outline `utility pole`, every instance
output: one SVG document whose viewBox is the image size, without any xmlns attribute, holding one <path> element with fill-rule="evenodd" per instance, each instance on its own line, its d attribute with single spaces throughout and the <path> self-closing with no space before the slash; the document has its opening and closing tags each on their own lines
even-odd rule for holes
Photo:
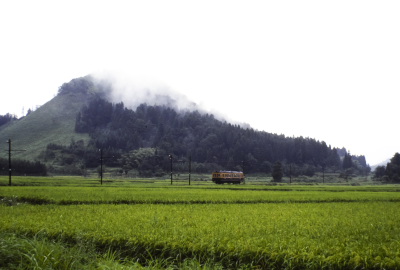
<svg viewBox="0 0 400 270">
<path fill-rule="evenodd" d="M 291 167 L 289 167 L 290 171 L 290 185 L 292 182 L 292 165 L 291 162 L 289 166 Z"/>
<path fill-rule="evenodd" d="M 191 156 L 189 156 L 189 185 L 191 185 Z"/>
<path fill-rule="evenodd" d="M 101 166 L 100 171 L 100 175 L 101 179 L 100 182 L 102 186 L 103 178 L 103 153 L 102 149 L 99 149 L 100 153 L 100 164 Z"/>
<path fill-rule="evenodd" d="M 23 151 L 27 151 L 25 150 L 12 150 L 12 144 L 11 139 L 8 139 L 7 143 L 9 144 L 8 155 L 9 171 L 9 186 L 13 185 L 12 184 L 12 170 L 11 153 L 12 151 L 16 151 L 20 152 Z"/>
<path fill-rule="evenodd" d="M 9 167 L 9 186 L 11 186 L 12 182 L 12 172 L 11 157 L 11 150 L 12 152 L 11 145 L 11 139 L 10 139 L 7 141 L 9 145 L 8 155 Z"/>
<path fill-rule="evenodd" d="M 245 175 L 245 167 L 244 169 L 245 164 L 244 166 L 245 162 L 246 161 L 242 160 L 242 172 L 244 176 L 244 183 L 246 183 L 246 182 L 245 178 L 246 180 Z"/>
<path fill-rule="evenodd" d="M 99 149 L 100 155 L 100 178 L 101 178 L 100 182 L 102 186 L 103 178 L 103 163 L 105 159 L 114 158 L 114 156 L 110 156 L 106 157 L 108 156 L 104 157 L 103 155 L 103 151 L 102 149 L 103 148 Z"/>
<path fill-rule="evenodd" d="M 171 154 L 169 155 L 170 163 L 170 172 L 171 186 L 173 182 L 172 167 L 173 169 L 172 164 L 173 156 Z"/>
</svg>

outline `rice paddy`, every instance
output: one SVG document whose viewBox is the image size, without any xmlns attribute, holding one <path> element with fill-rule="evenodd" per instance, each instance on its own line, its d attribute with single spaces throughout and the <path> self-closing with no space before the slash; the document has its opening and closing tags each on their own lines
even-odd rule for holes
<svg viewBox="0 0 400 270">
<path fill-rule="evenodd" d="M 178 269 L 182 268 L 211 269 L 395 269 L 400 267 L 400 195 L 398 186 L 340 186 L 318 185 L 309 186 L 291 185 L 272 186 L 248 185 L 239 186 L 206 184 L 187 186 L 168 186 L 163 183 L 127 184 L 121 187 L 115 185 L 90 187 L 77 185 L 56 186 L 0 186 L 0 233 L 31 239 L 37 237 L 68 246 L 77 244 L 95 249 L 97 258 L 111 253 L 113 261 L 126 269 L 150 268 L 155 269 Z M 93 269 L 101 269 L 101 260 L 97 263 L 86 263 Z"/>
</svg>

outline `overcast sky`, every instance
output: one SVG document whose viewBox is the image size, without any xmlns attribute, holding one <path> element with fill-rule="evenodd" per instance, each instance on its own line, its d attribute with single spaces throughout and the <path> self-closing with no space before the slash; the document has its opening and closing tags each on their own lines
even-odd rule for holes
<svg viewBox="0 0 400 270">
<path fill-rule="evenodd" d="M 40 1 L 14 1 L 0 1 L 0 114 L 11 113 L 20 116 L 30 108 L 44 104 L 57 94 L 58 87 L 74 78 L 94 73 L 113 73 L 122 74 L 148 88 L 162 85 L 187 97 L 210 111 L 216 111 L 240 122 L 246 122 L 256 129 L 288 136 L 300 136 L 314 138 L 334 147 L 345 147 L 354 155 L 365 155 L 371 165 L 391 157 L 400 150 L 399 92 L 400 86 L 400 1 L 319 1 L 173 1 Z"/>
</svg>

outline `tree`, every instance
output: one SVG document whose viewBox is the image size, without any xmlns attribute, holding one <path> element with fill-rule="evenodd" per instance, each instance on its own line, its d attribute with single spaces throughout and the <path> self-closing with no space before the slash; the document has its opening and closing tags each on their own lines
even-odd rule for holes
<svg viewBox="0 0 400 270">
<path fill-rule="evenodd" d="M 376 167 L 376 168 L 374 172 L 374 178 L 376 179 L 380 179 L 385 175 L 386 167 L 384 166 L 380 166 Z"/>
<path fill-rule="evenodd" d="M 47 169 L 46 165 L 38 161 L 33 162 L 24 160 L 14 159 L 13 162 L 13 174 L 18 175 L 42 176 L 47 176 Z M 0 158 L 0 174 L 4 174 L 7 172 L 8 174 L 8 159 Z"/>
<path fill-rule="evenodd" d="M 159 162 L 159 157 L 157 154 L 157 149 L 153 148 L 141 148 L 132 151 L 127 154 L 122 156 L 120 160 L 122 163 L 122 168 L 126 173 L 130 170 L 134 168 L 138 170 L 139 174 L 143 176 L 152 176 L 156 173 L 159 173 L 161 170 Z"/>
<path fill-rule="evenodd" d="M 349 168 L 340 173 L 339 178 L 342 178 L 346 180 L 347 181 L 352 178 L 353 173 L 353 169 L 351 168 Z"/>
<path fill-rule="evenodd" d="M 268 174 L 271 173 L 271 163 L 267 161 L 264 161 L 261 166 L 262 169 L 261 170 L 266 173 Z"/>
<path fill-rule="evenodd" d="M 344 170 L 349 169 L 353 167 L 352 157 L 351 157 L 350 153 L 346 153 L 343 160 L 342 167 Z"/>
<path fill-rule="evenodd" d="M 0 115 L 0 126 L 5 124 L 13 120 L 16 120 L 17 118 L 15 116 L 8 113 L 7 114 L 3 116 L 4 115 Z"/>
<path fill-rule="evenodd" d="M 400 182 L 400 154 L 398 153 L 396 153 L 388 164 L 387 164 L 385 172 L 385 175 L 387 175 L 390 181 L 398 183 Z"/>
<path fill-rule="evenodd" d="M 306 177 L 307 176 L 311 177 L 315 175 L 315 168 L 313 166 L 309 165 L 305 166 L 303 173 Z"/>
<path fill-rule="evenodd" d="M 391 160 L 391 163 L 395 165 L 400 166 L 400 155 L 399 153 L 395 153 L 395 154 Z"/>
<path fill-rule="evenodd" d="M 283 172 L 282 165 L 279 161 L 277 162 L 275 162 L 274 166 L 273 164 L 272 175 L 274 182 L 281 182 L 283 176 Z"/>
<path fill-rule="evenodd" d="M 269 171 L 264 164 L 272 164 L 277 160 L 288 160 L 302 168 L 306 164 L 316 168 L 327 162 L 336 170 L 342 166 L 335 161 L 340 160 L 337 151 L 324 143 L 308 138 L 288 138 L 283 135 L 279 135 L 256 131 L 250 128 L 244 128 L 219 121 L 211 115 L 203 115 L 196 111 L 179 114 L 175 111 L 165 106 L 151 106 L 144 104 L 137 107 L 136 111 L 124 107 L 123 103 L 113 104 L 98 97 L 93 97 L 87 105 L 83 107 L 76 117 L 75 131 L 79 132 L 88 133 L 91 138 L 91 144 L 98 148 L 110 149 L 115 152 L 124 153 L 141 148 L 156 148 L 168 153 L 173 153 L 178 156 L 187 156 L 190 152 L 193 162 L 215 163 L 223 167 L 236 167 L 239 161 L 246 161 L 246 171 L 253 173 Z"/>
<path fill-rule="evenodd" d="M 165 153 L 172 153 L 179 157 L 186 157 L 191 156 L 193 163 L 204 163 L 204 168 L 209 171 L 209 163 L 225 169 L 235 169 L 243 160 L 246 172 L 251 173 L 263 172 L 268 173 L 272 172 L 273 162 L 280 160 L 297 166 L 299 172 L 305 172 L 311 175 L 325 164 L 331 171 L 340 170 L 342 166 L 341 161 L 346 150 L 333 148 L 325 143 L 311 138 L 297 138 L 257 131 L 247 126 L 234 125 L 217 120 L 214 116 L 190 110 L 179 112 L 173 109 L 174 103 L 169 97 L 160 97 L 170 101 L 170 105 L 152 106 L 141 104 L 134 110 L 127 108 L 123 103 L 113 104 L 105 98 L 111 90 L 111 82 L 94 80 L 91 76 L 75 79 L 61 86 L 59 90 L 59 95 L 83 95 L 88 97 L 87 103 L 76 116 L 75 132 L 88 134 L 91 138 L 85 150 L 84 161 L 86 167 L 94 167 L 98 165 L 97 148 L 105 149 L 114 156 L 126 155 L 132 151 L 142 148 L 156 148 Z M 126 173 L 131 169 L 136 169 L 146 174 L 155 173 L 151 166 L 155 163 L 152 157 L 146 157 L 139 163 L 133 160 L 126 164 L 122 159 L 113 159 L 119 163 L 112 165 L 119 166 Z M 343 167 L 355 167 L 357 158 L 348 156 L 345 161 L 353 162 L 353 166 L 349 165 Z M 365 167 L 365 159 L 360 158 L 359 164 Z M 159 168 L 165 170 L 164 165 L 158 164 Z M 83 155 L 77 155 L 75 161 Z M 88 161 L 93 158 L 93 162 Z"/>
</svg>

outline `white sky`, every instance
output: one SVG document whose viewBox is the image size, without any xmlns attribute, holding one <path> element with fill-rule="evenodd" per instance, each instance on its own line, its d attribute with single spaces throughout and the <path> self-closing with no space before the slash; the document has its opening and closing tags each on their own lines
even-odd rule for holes
<svg viewBox="0 0 400 270">
<path fill-rule="evenodd" d="M 365 155 L 371 165 L 391 157 L 400 150 L 399 104 L 400 76 L 400 1 L 353 1 L 349 0 L 323 1 L 217 1 L 150 1 L 41 1 L 0 1 L 0 114 L 13 113 L 21 116 L 23 110 L 44 104 L 56 95 L 58 87 L 74 78 L 105 71 L 120 72 L 142 82 L 160 82 L 210 110 L 227 114 L 231 119 L 248 123 L 256 129 L 279 134 L 309 137 L 325 141 L 333 147 L 346 147 L 352 154 Z"/>
</svg>

